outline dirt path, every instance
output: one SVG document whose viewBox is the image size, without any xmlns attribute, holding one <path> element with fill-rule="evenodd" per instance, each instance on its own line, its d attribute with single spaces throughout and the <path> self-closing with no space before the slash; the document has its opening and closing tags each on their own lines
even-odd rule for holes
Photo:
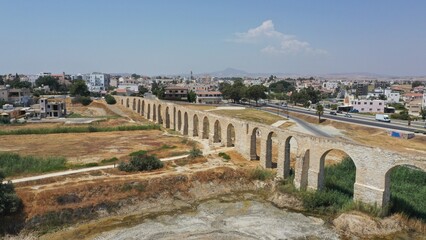
<svg viewBox="0 0 426 240">
<path fill-rule="evenodd" d="M 123 117 L 128 118 L 130 122 L 135 122 L 132 118 L 119 108 L 116 104 L 114 105 L 107 104 L 103 101 L 101 102 L 110 110 L 116 114 Z"/>
</svg>

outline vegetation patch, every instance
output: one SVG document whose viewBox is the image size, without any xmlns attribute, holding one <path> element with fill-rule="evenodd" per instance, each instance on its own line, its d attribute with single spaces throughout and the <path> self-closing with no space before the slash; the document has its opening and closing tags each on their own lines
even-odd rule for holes
<svg viewBox="0 0 426 240">
<path fill-rule="evenodd" d="M 159 130 L 160 126 L 156 124 L 151 124 L 147 125 L 134 125 L 126 126 L 104 127 L 96 127 L 92 125 L 83 127 L 68 127 L 46 128 L 28 128 L 5 131 L 0 130 L 0 135 L 17 135 L 38 134 L 47 134 L 70 133 L 75 133 L 98 132 L 102 132 L 123 131 L 127 131 L 148 130 L 152 130 L 154 129 Z"/>
<path fill-rule="evenodd" d="M 67 169 L 66 164 L 66 159 L 62 157 L 48 157 L 46 158 L 30 156 L 21 156 L 17 154 L 13 153 L 0 153 L 0 167 L 3 171 L 6 176 L 12 176 L 22 174 L 37 173 L 41 173 L 55 171 L 63 170 Z"/>
<path fill-rule="evenodd" d="M 105 102 L 106 100 L 107 104 L 113 105 L 116 104 L 116 99 L 111 95 L 107 94 L 105 97 Z"/>
<path fill-rule="evenodd" d="M 189 157 L 191 158 L 195 158 L 201 156 L 202 156 L 203 152 L 199 149 L 195 147 L 193 147 L 189 152 Z"/>
<path fill-rule="evenodd" d="M 223 158 L 225 160 L 229 161 L 231 158 L 229 155 L 223 152 L 220 152 L 218 155 L 218 156 Z"/>
<path fill-rule="evenodd" d="M 263 169 L 258 167 L 250 172 L 250 178 L 254 180 L 267 181 L 265 180 L 273 179 L 274 175 L 275 174 L 271 171 L 267 169 Z"/>
</svg>

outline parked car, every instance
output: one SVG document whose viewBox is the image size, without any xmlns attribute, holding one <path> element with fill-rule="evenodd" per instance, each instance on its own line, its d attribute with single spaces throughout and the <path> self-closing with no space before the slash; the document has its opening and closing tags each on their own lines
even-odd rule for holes
<svg viewBox="0 0 426 240">
<path fill-rule="evenodd" d="M 349 118 L 353 117 L 348 113 L 347 112 L 344 116 Z"/>
<path fill-rule="evenodd" d="M 337 110 L 337 114 L 338 113 L 342 114 L 343 112 L 341 110 Z"/>
<path fill-rule="evenodd" d="M 352 113 L 359 113 L 359 110 L 355 109 L 353 109 L 348 112 Z"/>
<path fill-rule="evenodd" d="M 338 114 L 334 111 L 332 111 L 331 110 L 330 115 L 336 115 Z"/>
</svg>

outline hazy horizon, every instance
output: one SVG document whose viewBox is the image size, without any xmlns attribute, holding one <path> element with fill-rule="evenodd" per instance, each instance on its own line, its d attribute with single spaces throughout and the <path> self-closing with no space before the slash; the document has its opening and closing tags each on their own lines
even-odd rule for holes
<svg viewBox="0 0 426 240">
<path fill-rule="evenodd" d="M 0 1 L 0 26 L 3 33 L 0 39 L 0 73 L 38 73 L 44 71 L 50 72 L 85 73 L 97 71 L 112 73 L 136 73 L 150 75 L 165 75 L 184 74 L 192 71 L 196 74 L 207 73 L 233 68 L 251 73 L 285 73 L 305 75 L 319 75 L 339 73 L 367 73 L 397 76 L 426 76 L 424 65 L 426 61 L 426 32 L 422 31 L 426 26 L 426 15 L 422 12 L 426 7 L 425 1 L 357 1 L 351 2 L 329 1 L 314 2 L 308 1 L 226 1 L 222 0 L 211 2 L 191 0 L 183 1 L 117 1 L 107 0 L 77 1 L 53 0 L 30 1 Z"/>
</svg>

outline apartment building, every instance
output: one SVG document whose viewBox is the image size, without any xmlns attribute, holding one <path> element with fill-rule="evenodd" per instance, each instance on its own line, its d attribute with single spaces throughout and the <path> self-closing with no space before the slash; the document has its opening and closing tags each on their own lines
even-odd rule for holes
<svg viewBox="0 0 426 240">
<path fill-rule="evenodd" d="M 365 100 L 355 99 L 351 101 L 351 105 L 353 106 L 353 109 L 355 109 L 362 113 L 383 113 L 384 111 L 385 105 L 385 101 L 383 100 Z"/>
</svg>

